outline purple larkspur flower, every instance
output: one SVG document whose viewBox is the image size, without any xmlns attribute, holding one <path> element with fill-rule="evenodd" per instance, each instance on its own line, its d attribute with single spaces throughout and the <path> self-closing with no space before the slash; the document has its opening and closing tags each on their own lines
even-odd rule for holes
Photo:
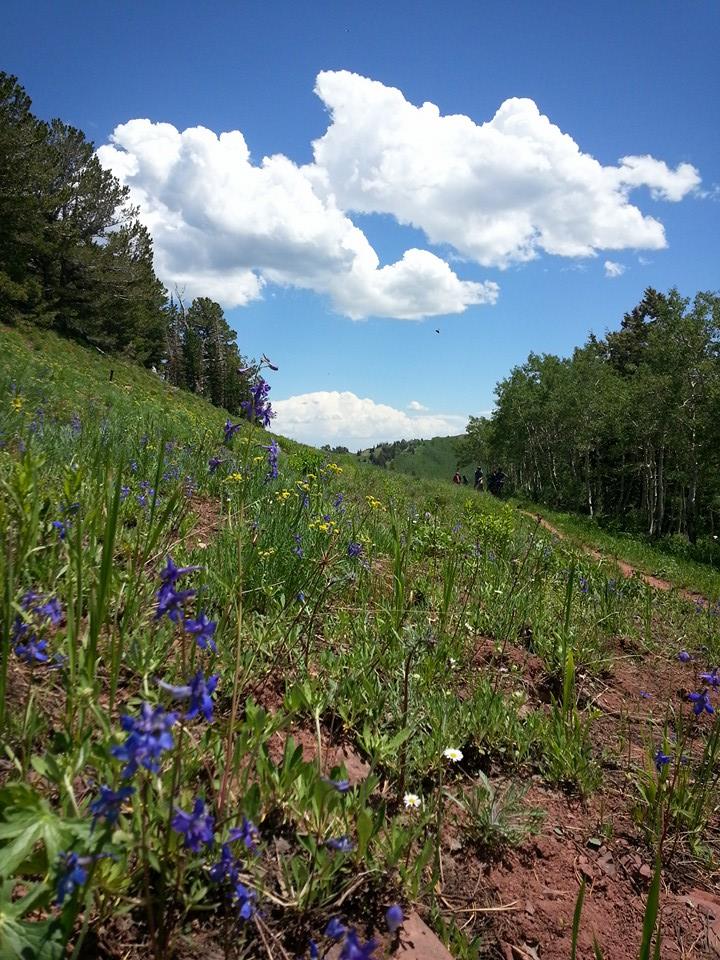
<svg viewBox="0 0 720 960">
<path fill-rule="evenodd" d="M 129 495 L 131 491 L 129 486 L 123 484 L 120 491 L 120 500 L 122 501 L 126 500 Z"/>
<path fill-rule="evenodd" d="M 189 708 L 186 714 L 186 719 L 192 719 L 201 713 L 209 724 L 213 719 L 213 706 L 212 696 L 218 683 L 219 675 L 213 675 L 206 679 L 202 671 L 198 671 L 192 679 L 186 685 L 174 686 L 159 679 L 158 685 L 175 699 L 184 700 L 189 699 Z"/>
<path fill-rule="evenodd" d="M 347 549 L 347 555 L 351 558 L 357 558 L 362 555 L 363 549 L 362 544 L 355 542 L 350 542 Z"/>
<path fill-rule="evenodd" d="M 211 474 L 216 472 L 219 467 L 224 461 L 220 458 L 216 457 L 209 458 L 208 465 L 209 471 Z"/>
<path fill-rule="evenodd" d="M 217 623 L 208 619 L 205 613 L 201 611 L 195 619 L 185 619 L 184 624 L 184 629 L 189 633 L 193 635 L 197 644 L 200 649 L 204 649 L 208 648 L 214 653 L 218 652 L 214 639 Z"/>
<path fill-rule="evenodd" d="M 89 858 L 82 858 L 74 852 L 61 852 L 58 856 L 58 873 L 56 883 L 56 902 L 60 907 L 67 898 L 73 894 L 75 890 L 83 886 L 87 879 L 87 871 L 85 867 Z"/>
<path fill-rule="evenodd" d="M 347 793 L 350 790 L 351 786 L 350 780 L 346 779 L 333 780 L 333 779 L 326 777 L 322 777 L 323 782 L 332 787 L 337 792 L 343 794 Z"/>
<path fill-rule="evenodd" d="M 686 663 L 692 660 L 690 653 L 685 650 L 681 650 L 677 655 L 677 660 L 682 663 Z"/>
<path fill-rule="evenodd" d="M 123 780 L 131 778 L 140 765 L 151 772 L 158 772 L 160 768 L 160 760 L 164 752 L 172 749 L 174 742 L 170 731 L 177 719 L 177 713 L 167 712 L 161 707 L 154 708 L 145 701 L 141 707 L 139 718 L 124 714 L 121 718 L 121 726 L 128 735 L 124 744 L 112 748 L 111 753 L 117 759 L 124 761 L 126 765 L 122 773 Z"/>
<path fill-rule="evenodd" d="M 353 851 L 355 847 L 351 840 L 346 836 L 342 836 L 337 838 L 331 838 L 325 841 L 325 846 L 334 851 L 342 853 L 349 853 Z"/>
<path fill-rule="evenodd" d="M 258 842 L 260 838 L 259 831 L 253 822 L 244 815 L 240 827 L 232 828 L 229 833 L 229 842 L 241 841 L 247 849 L 252 852 L 256 851 Z"/>
<path fill-rule="evenodd" d="M 53 597 L 48 597 L 45 602 L 36 606 L 34 611 L 37 616 L 48 619 L 54 626 L 59 626 L 62 620 L 62 608 L 57 598 Z"/>
<path fill-rule="evenodd" d="M 211 845 L 214 840 L 214 817 L 205 811 L 205 801 L 201 798 L 196 798 L 192 812 L 188 813 L 176 807 L 174 816 L 171 822 L 172 829 L 183 835 L 185 846 L 194 852 L 198 853 L 202 845 Z"/>
<path fill-rule="evenodd" d="M 385 916 L 386 924 L 390 933 L 394 934 L 402 925 L 404 921 L 404 915 L 401 907 L 397 904 L 392 904 L 386 911 Z"/>
<path fill-rule="evenodd" d="M 233 424 L 229 419 L 225 422 L 224 429 L 224 442 L 228 445 L 236 433 L 241 429 L 241 423 Z"/>
<path fill-rule="evenodd" d="M 693 711 L 696 716 L 700 716 L 703 712 L 707 712 L 709 714 L 714 714 L 715 711 L 710 701 L 707 691 L 701 691 L 688 694 L 688 700 L 693 703 Z"/>
<path fill-rule="evenodd" d="M 237 880 L 234 886 L 234 899 L 240 919 L 249 920 L 253 915 L 255 911 L 255 907 L 256 893 Z"/>
<path fill-rule="evenodd" d="M 56 531 L 60 540 L 65 540 L 68 532 L 68 524 L 63 521 L 59 520 L 54 520 L 51 525 Z"/>
<path fill-rule="evenodd" d="M 339 918 L 331 918 L 327 924 L 324 931 L 324 936 L 332 939 L 339 940 L 345 934 L 347 929 L 345 925 L 341 922 Z"/>
<path fill-rule="evenodd" d="M 714 667 L 710 672 L 701 673 L 700 678 L 708 685 L 714 688 L 720 687 L 720 676 L 718 676 L 718 667 Z"/>
<path fill-rule="evenodd" d="M 268 472 L 265 478 L 266 482 L 268 482 L 278 477 L 278 467 L 279 447 L 276 441 L 272 440 L 270 444 L 263 447 L 267 452 L 267 456 Z"/>
<path fill-rule="evenodd" d="M 227 881 L 233 883 L 237 882 L 239 878 L 240 862 L 233 854 L 229 844 L 224 843 L 221 848 L 221 855 L 219 860 L 211 866 L 208 872 L 210 880 L 215 883 L 220 883 Z"/>
<path fill-rule="evenodd" d="M 18 644 L 13 648 L 16 656 L 27 664 L 44 663 L 48 661 L 48 654 L 46 653 L 47 643 L 44 639 L 40 640 L 32 633 L 24 643 Z"/>
<path fill-rule="evenodd" d="M 258 378 L 257 382 L 250 387 L 250 399 L 242 401 L 240 405 L 247 419 L 251 422 L 256 422 L 267 428 L 271 420 L 275 415 L 267 398 L 271 388 L 267 382 L 262 378 Z"/>
<path fill-rule="evenodd" d="M 372 939 L 364 944 L 361 943 L 355 930 L 351 928 L 347 933 L 339 955 L 339 960 L 369 960 L 372 956 L 377 946 L 376 941 Z"/>
<path fill-rule="evenodd" d="M 305 595 L 303 591 L 301 591 L 296 595 L 296 599 L 298 603 L 304 604 L 305 602 Z"/>
<path fill-rule="evenodd" d="M 92 821 L 93 827 L 99 819 L 103 820 L 109 825 L 114 825 L 118 819 L 122 805 L 135 793 L 135 788 L 128 786 L 121 787 L 118 791 L 114 791 L 104 784 L 100 789 L 100 796 L 88 806 L 93 816 Z"/>
<path fill-rule="evenodd" d="M 160 571 L 159 576 L 164 583 L 175 583 L 180 577 L 193 572 L 199 571 L 203 568 L 198 565 L 179 567 L 175 564 L 170 555 L 168 555 L 166 567 Z"/>
<path fill-rule="evenodd" d="M 660 747 L 656 752 L 654 757 L 654 761 L 657 771 L 660 772 L 671 760 L 671 756 L 664 753 Z"/>
<path fill-rule="evenodd" d="M 166 614 L 172 621 L 176 623 L 180 622 L 184 615 L 183 606 L 185 602 L 196 594 L 196 590 L 192 589 L 181 591 L 176 591 L 171 583 L 164 583 L 156 593 L 157 604 L 155 614 L 155 619 L 160 619 Z"/>
</svg>

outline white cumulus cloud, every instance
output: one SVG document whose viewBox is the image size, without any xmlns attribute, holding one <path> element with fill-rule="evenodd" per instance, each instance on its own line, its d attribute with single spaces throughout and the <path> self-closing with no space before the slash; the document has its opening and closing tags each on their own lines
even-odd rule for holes
<svg viewBox="0 0 720 960">
<path fill-rule="evenodd" d="M 413 411 L 420 412 L 427 411 L 428 408 L 416 400 L 411 400 L 408 405 L 408 409 Z"/>
<path fill-rule="evenodd" d="M 604 265 L 605 276 L 608 278 L 617 278 L 623 275 L 626 269 L 626 268 L 623 264 L 609 260 L 605 260 Z"/>
<path fill-rule="evenodd" d="M 334 201 L 346 211 L 393 214 L 400 222 L 421 228 L 432 243 L 450 244 L 462 255 L 484 265 L 501 267 L 536 257 L 541 251 L 568 257 L 593 256 L 598 249 L 659 248 L 666 245 L 663 225 L 628 202 L 628 193 L 633 187 L 648 186 L 654 199 L 678 201 L 701 183 L 698 171 L 685 162 L 674 170 L 650 156 L 621 158 L 618 166 L 603 166 L 549 120 L 531 99 L 511 98 L 502 103 L 492 119 L 480 124 L 463 115 L 443 115 L 432 102 L 418 107 L 407 101 L 401 91 L 347 71 L 329 71 L 318 74 L 315 90 L 330 112 L 331 122 L 325 134 L 313 143 L 315 162 Z"/>
<path fill-rule="evenodd" d="M 423 412 L 411 415 L 404 411 L 368 398 L 361 398 L 349 391 L 318 391 L 292 396 L 287 399 L 274 401 L 273 408 L 277 415 L 272 424 L 272 430 L 302 442 L 318 445 L 328 444 L 346 446 L 351 449 L 363 448 L 385 441 L 463 434 L 469 418 L 461 414 Z"/>
<path fill-rule="evenodd" d="M 303 288 L 328 297 L 335 310 L 354 319 L 377 316 L 413 319 L 461 312 L 476 304 L 494 304 L 500 292 L 496 282 L 461 279 L 448 261 L 503 268 L 547 253 L 572 258 L 596 256 L 599 250 L 656 249 L 667 245 L 663 225 L 630 202 L 631 191 L 646 187 L 652 200 L 679 201 L 691 191 L 701 197 L 699 172 L 686 161 L 675 168 L 651 156 L 625 156 L 615 165 L 602 165 L 545 116 L 531 99 L 508 98 L 484 123 L 463 115 L 442 115 L 435 104 L 413 105 L 399 90 L 348 71 L 322 71 L 314 88 L 330 113 L 326 132 L 313 143 L 314 162 L 300 166 L 281 153 L 253 160 L 241 130 L 217 133 L 199 126 L 181 131 L 168 123 L 135 118 L 116 127 L 108 143 L 98 148 L 98 159 L 127 185 L 153 238 L 158 273 L 169 287 L 180 287 L 188 298 L 205 294 L 232 308 L 260 298 L 269 283 Z M 422 231 L 430 245 L 443 245 L 443 257 L 426 249 L 408 248 L 396 262 L 385 264 L 351 216 L 355 213 L 389 215 Z"/>
<path fill-rule="evenodd" d="M 218 134 L 199 126 L 181 132 L 171 125 L 137 118 L 115 128 L 110 143 L 98 148 L 98 159 L 129 187 L 153 238 L 158 274 L 170 285 L 184 289 L 187 296 L 209 295 L 229 307 L 244 305 L 260 296 L 264 283 L 271 282 L 305 288 L 329 295 L 337 311 L 356 319 L 374 315 L 410 319 L 461 312 L 473 304 L 494 303 L 499 293 L 496 283 L 461 281 L 445 261 L 426 250 L 408 249 L 397 263 L 383 265 L 362 231 L 335 205 L 333 198 L 316 190 L 313 177 L 282 154 L 264 158 L 259 165 L 253 164 L 241 131 Z"/>
</svg>

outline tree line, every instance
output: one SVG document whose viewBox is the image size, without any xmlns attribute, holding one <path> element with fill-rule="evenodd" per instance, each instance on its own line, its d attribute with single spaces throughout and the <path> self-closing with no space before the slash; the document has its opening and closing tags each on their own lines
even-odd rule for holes
<svg viewBox="0 0 720 960">
<path fill-rule="evenodd" d="M 720 503 L 720 296 L 705 291 L 686 299 L 674 287 L 666 295 L 648 287 L 641 302 L 623 317 L 620 329 L 599 338 L 593 335 L 568 358 L 534 353 L 496 386 L 497 405 L 490 419 L 471 417 L 463 443 L 473 459 L 502 464 L 516 492 L 533 500 L 614 520 L 628 530 L 643 531 L 653 538 L 671 533 L 685 535 L 694 543 L 699 534 L 717 531 Z"/>
<path fill-rule="evenodd" d="M 212 402 L 236 413 L 252 382 L 237 371 L 248 366 L 238 349 L 235 332 L 229 327 L 220 305 L 205 297 L 196 298 L 187 309 L 179 297 L 170 297 L 154 271 L 152 239 L 129 200 L 129 190 L 99 164 L 92 142 L 79 130 L 57 119 L 46 122 L 33 115 L 29 96 L 15 77 L 0 71 L 0 323 L 28 322 L 58 332 L 109 353 L 121 354 L 148 367 L 155 367 L 171 384 L 201 394 Z"/>
</svg>

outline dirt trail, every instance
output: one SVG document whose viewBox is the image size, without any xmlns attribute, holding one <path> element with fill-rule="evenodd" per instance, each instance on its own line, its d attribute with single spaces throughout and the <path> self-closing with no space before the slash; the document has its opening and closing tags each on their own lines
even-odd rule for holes
<svg viewBox="0 0 720 960">
<path fill-rule="evenodd" d="M 572 544 L 598 561 L 610 559 L 618 568 L 624 577 L 629 579 L 637 576 L 644 582 L 655 589 L 668 592 L 676 589 L 679 596 L 693 603 L 708 607 L 709 601 L 699 593 L 682 588 L 677 588 L 670 581 L 648 574 L 624 561 L 614 556 L 610 557 L 597 549 L 583 544 L 579 544 L 570 538 L 539 514 L 521 511 L 526 516 L 532 519 L 541 527 L 562 540 L 571 540 Z"/>
</svg>

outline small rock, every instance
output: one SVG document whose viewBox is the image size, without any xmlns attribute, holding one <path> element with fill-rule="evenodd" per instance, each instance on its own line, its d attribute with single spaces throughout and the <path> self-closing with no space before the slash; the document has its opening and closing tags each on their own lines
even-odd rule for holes
<svg viewBox="0 0 720 960">
<path fill-rule="evenodd" d="M 640 876 L 648 880 L 652 878 L 653 871 L 651 867 L 647 864 L 641 864 L 638 871 Z"/>
<path fill-rule="evenodd" d="M 590 848 L 595 850 L 599 850 L 602 846 L 602 842 L 599 838 L 595 837 L 588 838 L 588 840 L 586 845 Z"/>
</svg>

